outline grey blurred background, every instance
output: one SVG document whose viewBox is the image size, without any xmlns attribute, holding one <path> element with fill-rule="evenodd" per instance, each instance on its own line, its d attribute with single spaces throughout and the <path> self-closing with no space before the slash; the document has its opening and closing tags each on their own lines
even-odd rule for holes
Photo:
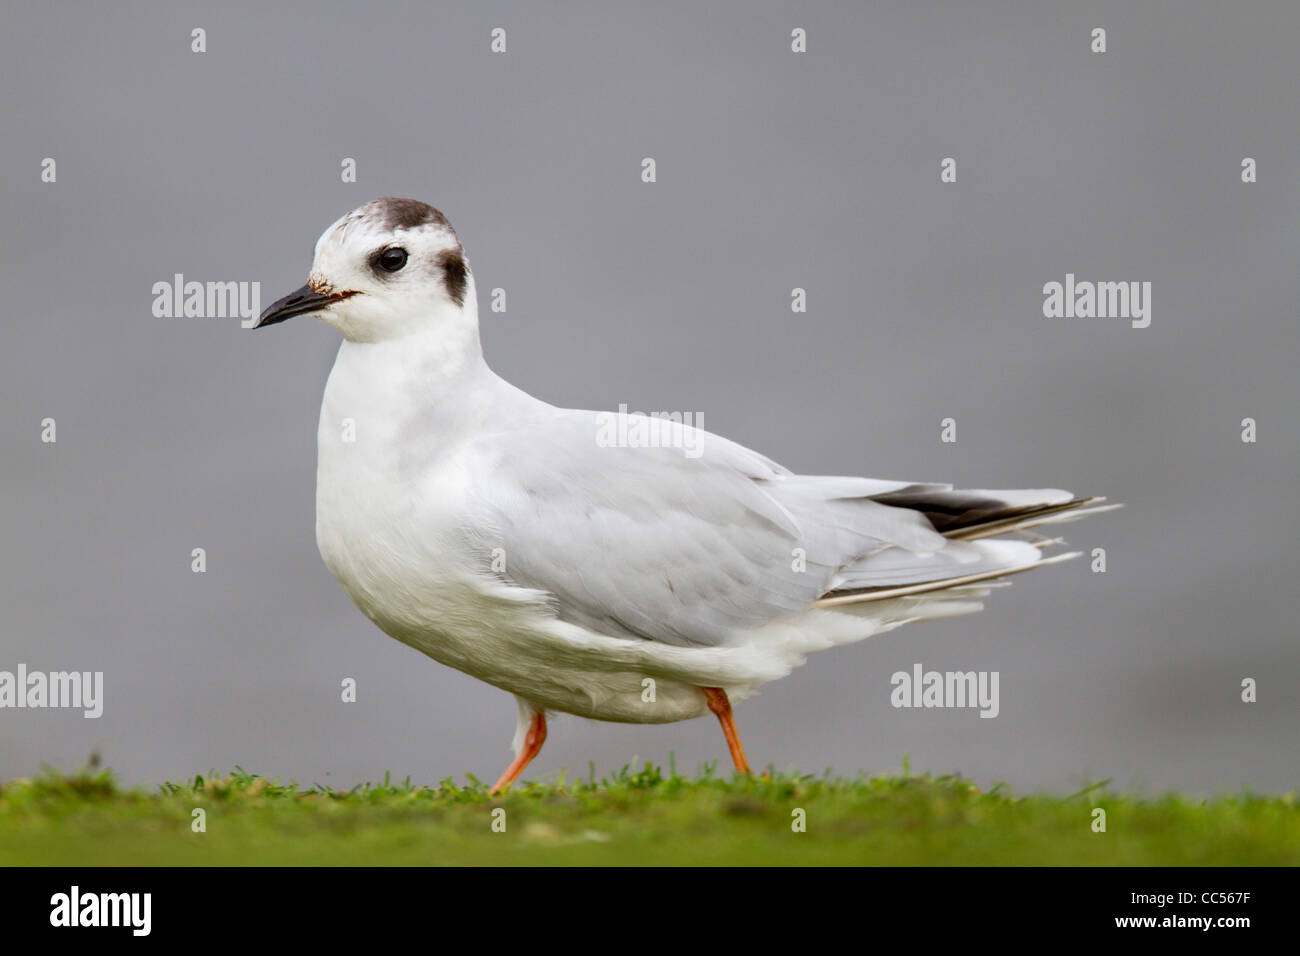
<svg viewBox="0 0 1300 956">
<path fill-rule="evenodd" d="M 426 3 L 79 5 L 8 1 L 0 34 L 5 348 L 0 353 L 0 445 L 3 449 L 0 668 L 104 670 L 105 713 L 0 710 L 0 778 L 79 766 L 95 747 L 127 782 L 149 782 L 230 767 L 344 787 L 391 772 L 427 782 L 468 772 L 491 781 L 507 763 L 514 701 L 385 637 L 355 610 L 319 560 L 314 541 L 315 430 L 323 385 L 339 341 L 332 329 L 304 320 L 253 334 L 233 319 L 155 319 L 151 285 L 172 279 L 261 281 L 263 306 L 305 281 L 314 240 L 336 217 L 373 196 L 412 196 L 438 205 L 458 227 L 477 275 L 486 357 L 502 376 L 557 405 L 698 411 L 706 426 L 804 472 L 950 481 L 972 487 L 1061 486 L 1126 502 L 1128 509 L 1065 528 L 1072 547 L 1107 549 L 1107 574 L 1082 561 L 1021 577 L 977 616 L 913 626 L 820 656 L 738 709 L 738 725 L 753 762 L 816 771 L 934 770 L 1030 790 L 1073 788 L 1105 776 L 1136 790 L 1288 790 L 1297 784 L 1297 411 L 1296 228 L 1300 204 L 1300 111 L 1295 66 L 1300 9 L 1293 3 L 910 4 L 664 3 L 632 5 L 501 3 L 473 10 Z M 637 727 L 561 719 L 528 776 L 613 770 L 634 756 L 690 770 L 727 754 L 715 721 Z M 891 708 L 889 675 L 912 667 L 1001 671 L 1001 714 Z M 1042 285 L 1066 276 L 1153 282 L 1153 322 L 1044 319 Z M 958 443 L 940 443 L 939 421 L 957 418 Z M 507 29 L 507 54 L 489 52 L 490 29 Z M 1259 183 L 1239 181 L 1244 156 L 1258 160 Z M 487 309 L 492 287 L 507 289 L 507 313 Z M 1259 420 L 1258 444 L 1239 440 L 1245 416 Z M 1240 702 L 1242 678 L 1258 679 L 1258 703 Z M 40 443 L 42 418 L 57 419 L 58 443 Z M 358 680 L 358 702 L 340 703 L 342 678 Z M 1089 52 L 1095 26 L 1108 30 L 1108 53 Z M 807 288 L 808 313 L 791 314 L 794 286 Z M 939 182 L 942 158 L 957 159 L 957 183 Z M 808 53 L 790 52 L 792 28 L 807 29 Z M 340 182 L 342 158 L 357 159 L 358 183 Z M 40 182 L 42 158 L 57 159 L 57 183 Z M 191 53 L 192 28 L 207 30 L 207 53 Z M 657 160 L 658 183 L 640 182 L 645 156 Z M 191 573 L 194 547 L 207 549 L 208 572 Z"/>
</svg>

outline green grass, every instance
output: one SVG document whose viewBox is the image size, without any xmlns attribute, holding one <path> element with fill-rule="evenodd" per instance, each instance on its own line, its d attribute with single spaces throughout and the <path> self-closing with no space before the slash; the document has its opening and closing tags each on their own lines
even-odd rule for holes
<svg viewBox="0 0 1300 956">
<path fill-rule="evenodd" d="M 494 799 L 478 781 L 425 787 L 387 781 L 343 791 L 281 783 L 239 770 L 146 791 L 119 788 L 107 772 L 17 780 L 0 786 L 0 865 L 366 865 L 623 864 L 1150 865 L 1294 865 L 1300 862 L 1300 811 L 1292 796 L 1140 799 L 1109 793 L 1102 783 L 1068 797 L 1012 796 L 999 786 L 985 793 L 961 778 L 906 775 L 850 779 L 790 774 L 753 778 L 717 778 L 708 768 L 695 780 L 647 766 L 603 780 L 528 783 Z M 1106 810 L 1106 833 L 1092 832 L 1094 807 Z M 206 832 L 192 832 L 193 809 L 206 811 Z M 806 833 L 791 830 L 796 807 L 806 812 Z M 496 809 L 504 809 L 505 833 L 491 829 Z"/>
</svg>

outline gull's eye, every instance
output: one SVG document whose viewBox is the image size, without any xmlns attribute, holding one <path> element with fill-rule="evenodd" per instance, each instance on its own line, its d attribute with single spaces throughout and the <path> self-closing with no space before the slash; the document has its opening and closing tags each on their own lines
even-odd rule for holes
<svg viewBox="0 0 1300 956">
<path fill-rule="evenodd" d="M 404 267 L 408 260 L 408 254 L 406 250 L 400 247 L 390 247 L 379 252 L 374 261 L 378 268 L 389 273 L 396 273 Z"/>
</svg>

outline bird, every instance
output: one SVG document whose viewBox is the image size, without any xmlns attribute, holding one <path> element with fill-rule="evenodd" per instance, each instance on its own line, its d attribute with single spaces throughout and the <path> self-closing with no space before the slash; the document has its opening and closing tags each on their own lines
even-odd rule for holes
<svg viewBox="0 0 1300 956">
<path fill-rule="evenodd" d="M 1077 556 L 1047 551 L 1061 542 L 1030 530 L 1116 507 L 1059 489 L 961 490 L 949 484 L 795 473 L 755 451 L 704 430 L 686 417 L 558 408 L 510 384 L 488 367 L 481 347 L 475 279 L 463 243 L 444 213 L 420 200 L 386 197 L 365 203 L 337 220 L 318 238 L 307 284 L 265 308 L 253 327 L 260 329 L 308 314 L 340 331 L 343 340 L 325 386 L 317 433 L 316 540 L 323 563 L 362 613 L 388 635 L 437 661 L 515 695 L 517 710 L 512 760 L 490 792 L 508 789 L 540 751 L 555 713 L 623 723 L 666 723 L 714 714 L 738 774 L 751 774 L 732 706 L 801 665 L 808 654 L 923 621 L 973 612 L 1010 575 Z"/>
</svg>

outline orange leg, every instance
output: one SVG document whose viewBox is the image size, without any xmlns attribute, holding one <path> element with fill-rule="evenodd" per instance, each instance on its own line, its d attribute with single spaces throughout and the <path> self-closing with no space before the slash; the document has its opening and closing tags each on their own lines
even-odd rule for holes
<svg viewBox="0 0 1300 956">
<path fill-rule="evenodd" d="M 721 688 L 703 687 L 709 708 L 719 719 L 734 763 L 737 771 L 746 774 L 751 772 L 735 727 L 731 706 L 726 694 Z"/>
<path fill-rule="evenodd" d="M 544 713 L 539 712 L 533 718 L 523 746 L 515 759 L 492 788 L 491 793 L 496 794 L 514 782 L 526 767 L 539 753 L 546 739 L 547 733 L 546 721 Z"/>
</svg>

